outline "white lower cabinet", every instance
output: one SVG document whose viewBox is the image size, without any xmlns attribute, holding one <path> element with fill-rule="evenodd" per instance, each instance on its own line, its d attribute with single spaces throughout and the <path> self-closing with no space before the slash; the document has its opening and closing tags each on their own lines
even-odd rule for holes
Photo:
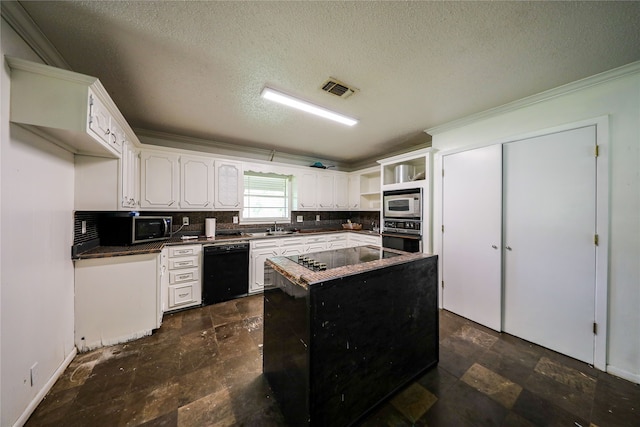
<svg viewBox="0 0 640 427">
<path fill-rule="evenodd" d="M 156 254 L 143 254 L 126 256 L 79 260 L 74 261 L 75 299 L 75 344 L 80 352 L 136 339 L 151 334 L 152 330 L 159 327 L 161 318 L 158 285 L 160 256 Z"/>
<path fill-rule="evenodd" d="M 335 234 L 331 234 L 326 237 L 326 249 L 335 249 L 346 248 L 348 244 L 348 237 L 346 233 L 337 233 Z"/>
<path fill-rule="evenodd" d="M 327 249 L 327 235 L 316 235 L 312 236 L 304 236 L 304 253 L 310 253 L 315 252 L 322 251 Z"/>
<path fill-rule="evenodd" d="M 351 232 L 352 233 L 348 233 L 348 247 L 353 247 L 366 245 L 381 246 L 382 242 L 382 239 L 380 235 L 367 235 L 359 233 L 355 233 Z"/>
<path fill-rule="evenodd" d="M 201 261 L 202 245 L 198 244 L 192 245 L 183 245 L 171 246 L 162 250 L 167 260 L 163 265 L 162 296 L 162 306 L 163 312 L 176 310 L 188 307 L 200 305 L 202 301 L 201 267 Z"/>
<path fill-rule="evenodd" d="M 258 240 L 254 240 L 250 242 L 250 257 L 249 294 L 260 292 L 264 289 L 264 264 L 267 258 L 278 256 L 281 254 L 280 243 L 280 239 L 262 239 Z"/>
</svg>

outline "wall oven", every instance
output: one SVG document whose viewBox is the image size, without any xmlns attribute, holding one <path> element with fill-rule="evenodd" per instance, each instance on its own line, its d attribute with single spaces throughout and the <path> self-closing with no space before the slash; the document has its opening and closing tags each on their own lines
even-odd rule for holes
<svg viewBox="0 0 640 427">
<path fill-rule="evenodd" d="M 382 243 L 383 247 L 401 250 L 407 252 L 422 252 L 422 189 L 420 188 L 402 190 L 388 191 L 383 192 L 383 214 Z"/>
<path fill-rule="evenodd" d="M 422 213 L 422 192 L 420 188 L 414 189 L 387 191 L 383 192 L 383 218 L 406 218 L 421 219 Z"/>
<path fill-rule="evenodd" d="M 105 215 L 99 221 L 99 233 L 101 245 L 110 246 L 116 246 L 129 245 L 169 239 L 171 237 L 172 217 L 168 216 L 133 216 L 111 215 Z"/>
</svg>

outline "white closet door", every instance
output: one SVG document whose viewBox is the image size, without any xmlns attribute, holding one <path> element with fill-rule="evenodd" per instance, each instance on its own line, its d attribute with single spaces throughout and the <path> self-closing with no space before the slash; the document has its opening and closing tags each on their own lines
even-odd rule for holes
<svg viewBox="0 0 640 427">
<path fill-rule="evenodd" d="M 444 173 L 443 180 L 443 223 L 444 227 L 443 240 L 443 308 L 495 330 L 501 330 L 501 245 L 502 211 L 502 149 L 500 144 L 445 156 L 443 160 Z"/>
<path fill-rule="evenodd" d="M 593 363 L 594 351 L 594 338 L 592 326 L 595 318 L 595 260 L 596 190 L 595 125 L 506 144 L 503 145 L 504 205 L 504 330 L 509 333 L 586 362 Z"/>
</svg>

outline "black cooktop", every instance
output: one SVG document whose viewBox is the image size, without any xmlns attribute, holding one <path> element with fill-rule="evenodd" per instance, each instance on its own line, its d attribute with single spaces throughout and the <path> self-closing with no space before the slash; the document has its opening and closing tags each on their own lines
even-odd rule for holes
<svg viewBox="0 0 640 427">
<path fill-rule="evenodd" d="M 338 249 L 300 255 L 290 256 L 287 258 L 312 270 L 319 271 L 374 261 L 399 256 L 400 254 L 379 248 L 364 246 L 357 247 Z"/>
</svg>

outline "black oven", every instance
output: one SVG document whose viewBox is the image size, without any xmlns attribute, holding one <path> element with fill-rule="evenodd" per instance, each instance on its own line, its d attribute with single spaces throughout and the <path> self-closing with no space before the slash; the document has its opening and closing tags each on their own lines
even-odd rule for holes
<svg viewBox="0 0 640 427">
<path fill-rule="evenodd" d="M 382 247 L 388 248 L 395 249 L 407 252 L 422 252 L 422 239 L 420 235 L 405 234 L 387 233 L 382 233 Z"/>
</svg>

